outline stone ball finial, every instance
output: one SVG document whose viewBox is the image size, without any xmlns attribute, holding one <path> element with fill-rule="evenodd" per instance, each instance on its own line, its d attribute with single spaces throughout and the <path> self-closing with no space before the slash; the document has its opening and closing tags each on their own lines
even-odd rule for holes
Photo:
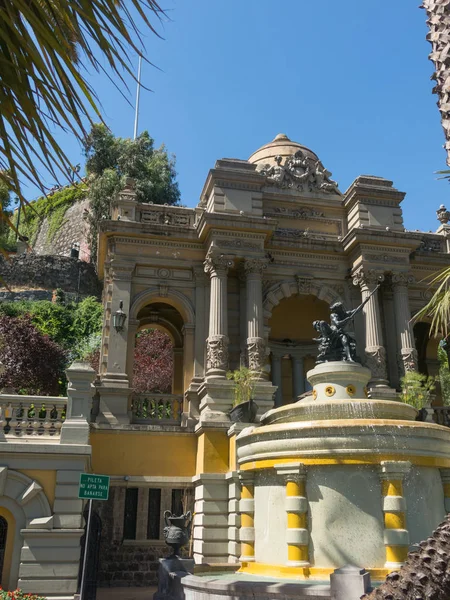
<svg viewBox="0 0 450 600">
<path fill-rule="evenodd" d="M 282 133 L 278 133 L 280 134 L 277 134 L 273 141 L 280 141 L 282 140 L 287 141 L 291 141 L 286 134 Z"/>
</svg>

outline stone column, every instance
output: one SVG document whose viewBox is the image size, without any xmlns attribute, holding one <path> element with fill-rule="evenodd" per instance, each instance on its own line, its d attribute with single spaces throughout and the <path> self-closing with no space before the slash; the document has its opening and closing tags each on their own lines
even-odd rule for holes
<svg viewBox="0 0 450 600">
<path fill-rule="evenodd" d="M 299 355 L 291 354 L 292 369 L 293 377 L 293 394 L 294 398 L 298 398 L 299 395 L 305 393 L 305 385 L 304 378 L 305 380 L 304 369 L 304 357 Z"/>
<path fill-rule="evenodd" d="M 450 469 L 440 469 L 441 478 L 443 486 L 445 511 L 448 513 L 450 512 Z"/>
<path fill-rule="evenodd" d="M 207 340 L 207 379 L 225 379 L 227 368 L 228 370 L 228 345 L 229 341 L 228 337 L 227 292 L 227 277 L 228 269 L 233 265 L 233 261 L 225 256 L 209 254 L 204 263 L 205 267 L 205 272 L 209 274 L 211 279 L 209 333 Z"/>
<path fill-rule="evenodd" d="M 128 330 L 127 353 L 127 367 L 126 369 L 131 388 L 132 387 L 133 377 L 134 359 L 134 355 L 136 335 L 139 325 L 139 320 L 135 319 L 128 319 Z"/>
<path fill-rule="evenodd" d="M 406 504 L 403 492 L 403 481 L 405 476 L 409 471 L 411 467 L 411 463 L 407 461 L 381 461 L 381 479 L 383 503 L 384 523 L 384 540 L 386 552 L 386 559 L 385 568 L 392 570 L 400 568 L 406 559 L 409 548 L 409 533 L 406 527 Z"/>
<path fill-rule="evenodd" d="M 255 558 L 255 550 L 254 507 L 254 472 L 239 472 L 239 478 L 241 482 L 241 498 L 239 504 L 241 519 L 240 535 L 241 549 L 240 561 L 245 563 L 248 562 L 254 562 Z"/>
<path fill-rule="evenodd" d="M 262 275 L 268 264 L 268 259 L 264 258 L 253 258 L 245 260 L 244 265 L 244 270 L 246 278 L 246 304 L 247 326 L 247 348 L 248 364 L 250 369 L 253 373 L 258 374 L 260 379 L 265 379 L 265 374 L 264 369 L 266 362 L 266 350 L 263 336 L 264 334 L 263 311 L 262 280 Z"/>
<path fill-rule="evenodd" d="M 127 361 L 128 323 L 131 298 L 132 273 L 134 269 L 134 265 L 127 265 L 117 264 L 112 260 L 112 291 L 111 298 L 110 317 L 108 325 L 108 344 L 107 371 L 101 380 L 105 382 L 110 382 L 116 387 L 128 387 L 129 383 L 127 373 Z M 114 314 L 119 308 L 120 302 L 123 303 L 122 310 L 128 316 L 122 331 L 116 331 L 113 324 Z"/>
<path fill-rule="evenodd" d="M 398 359 L 399 373 L 401 378 L 407 371 L 412 371 L 417 370 L 417 353 L 410 323 L 411 315 L 409 306 L 408 289 L 408 285 L 414 282 L 414 277 L 407 273 L 403 272 L 398 272 L 392 274 L 392 281 L 394 300 L 395 321 L 396 325 Z"/>
<path fill-rule="evenodd" d="M 193 376 L 195 349 L 194 347 L 195 343 L 195 325 L 192 323 L 186 323 L 183 327 L 182 331 L 183 337 L 183 388 L 182 393 L 184 394 L 189 387 Z"/>
<path fill-rule="evenodd" d="M 228 483 L 224 473 L 203 473 L 192 477 L 195 488 L 195 501 L 193 533 L 193 556 L 197 564 L 210 563 L 226 563 L 228 559 Z M 161 513 L 163 513 L 163 505 L 161 505 Z"/>
<path fill-rule="evenodd" d="M 203 379 L 205 372 L 204 366 L 205 360 L 205 318 L 206 301 L 205 294 L 205 289 L 207 278 L 203 268 L 199 267 L 194 267 L 195 291 L 195 315 L 194 369 L 194 378 L 198 383 Z"/>
<path fill-rule="evenodd" d="M 385 321 L 385 328 L 386 338 L 385 342 L 387 354 L 387 367 L 388 375 L 391 387 L 395 389 L 399 388 L 399 375 L 396 357 L 397 352 L 396 328 L 394 303 L 392 290 L 385 287 L 382 291 L 383 312 Z"/>
<path fill-rule="evenodd" d="M 383 342 L 381 320 L 378 297 L 378 293 L 376 291 L 370 298 L 363 308 L 363 312 L 365 319 L 365 342 L 366 366 L 371 370 L 372 378 L 369 384 L 372 387 L 387 387 L 388 384 L 386 362 L 386 351 Z M 366 300 L 377 284 L 384 280 L 384 276 L 380 271 L 359 269 L 353 276 L 353 281 L 354 285 L 359 285 L 361 290 L 362 302 Z"/>
<path fill-rule="evenodd" d="M 289 463 L 276 466 L 277 474 L 283 477 L 286 487 L 286 494 L 285 507 L 287 515 L 287 521 L 286 540 L 288 547 L 288 566 L 295 567 L 309 567 L 309 533 L 307 523 L 308 504 L 306 496 L 306 469 L 304 464 L 300 463 Z"/>
<path fill-rule="evenodd" d="M 272 350 L 271 363 L 271 368 L 272 384 L 278 387 L 275 394 L 275 398 L 274 407 L 276 408 L 282 406 L 283 402 L 282 387 L 282 377 L 281 362 L 282 356 Z"/>
<path fill-rule="evenodd" d="M 110 300 L 107 304 L 106 311 L 105 325 L 103 335 L 104 351 L 103 355 L 107 362 L 106 371 L 101 378 L 101 384 L 98 388 L 100 399 L 100 413 L 97 419 L 98 423 L 125 424 L 130 423 L 129 400 L 132 392 L 127 372 L 128 365 L 127 361 L 128 331 L 129 323 L 127 322 L 130 315 L 132 276 L 134 265 L 118 263 L 114 259 L 111 265 L 112 273 Z M 122 310 L 127 316 L 123 330 L 117 332 L 113 323 L 114 314 L 119 308 L 121 302 L 123 303 Z M 105 356 L 105 348 L 107 348 L 107 356 Z"/>
</svg>

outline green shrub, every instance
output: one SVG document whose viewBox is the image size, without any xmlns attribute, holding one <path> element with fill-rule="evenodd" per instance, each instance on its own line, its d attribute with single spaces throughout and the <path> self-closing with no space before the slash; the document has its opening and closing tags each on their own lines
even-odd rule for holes
<svg viewBox="0 0 450 600">
<path fill-rule="evenodd" d="M 248 402 L 252 398 L 255 382 L 257 378 L 256 374 L 246 367 L 241 367 L 233 371 L 229 371 L 226 375 L 228 380 L 232 380 L 235 384 L 234 393 L 235 397 L 233 406 L 236 406 L 244 402 Z"/>
<path fill-rule="evenodd" d="M 430 404 L 432 395 L 435 389 L 435 385 L 436 379 L 419 373 L 416 371 L 410 371 L 405 373 L 405 376 L 401 378 L 401 400 L 405 403 L 410 405 L 419 410 Z"/>
<path fill-rule="evenodd" d="M 46 600 L 44 597 L 37 595 L 26 593 L 19 589 L 12 591 L 7 591 L 0 588 L 0 600 Z"/>
</svg>

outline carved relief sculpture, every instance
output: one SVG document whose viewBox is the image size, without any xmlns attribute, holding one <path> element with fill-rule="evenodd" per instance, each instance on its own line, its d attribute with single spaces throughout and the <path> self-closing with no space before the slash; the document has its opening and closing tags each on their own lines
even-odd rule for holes
<svg viewBox="0 0 450 600">
<path fill-rule="evenodd" d="M 275 156 L 275 165 L 264 164 L 258 168 L 259 172 L 267 177 L 268 181 L 277 187 L 302 191 L 331 193 L 341 195 L 338 189 L 337 183 L 331 179 L 332 172 L 326 170 L 320 160 L 315 160 L 305 154 L 302 150 L 298 150 L 294 155 L 287 158 L 283 165 L 281 156 Z"/>
<path fill-rule="evenodd" d="M 263 339 L 258 337 L 254 338 L 247 338 L 247 344 L 248 366 L 251 371 L 256 372 L 262 372 L 266 362 L 266 347 Z"/>
<path fill-rule="evenodd" d="M 215 335 L 207 338 L 207 370 L 217 370 L 226 371 L 228 368 L 228 340 L 227 336 L 221 335 Z"/>
</svg>

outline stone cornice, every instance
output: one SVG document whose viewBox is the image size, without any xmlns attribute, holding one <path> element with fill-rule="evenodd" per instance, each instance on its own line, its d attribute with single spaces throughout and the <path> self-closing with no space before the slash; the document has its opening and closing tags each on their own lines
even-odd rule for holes
<svg viewBox="0 0 450 600">
<path fill-rule="evenodd" d="M 224 213 L 213 213 L 205 211 L 201 216 L 197 224 L 197 229 L 199 240 L 204 241 L 212 228 L 227 230 L 235 232 L 239 231 L 253 233 L 258 232 L 265 233 L 268 238 L 277 225 L 277 220 L 263 217 L 259 217 L 248 214 Z"/>
<path fill-rule="evenodd" d="M 418 236 L 411 234 L 411 232 L 384 231 L 366 228 L 360 228 L 349 231 L 342 241 L 343 247 L 347 254 L 356 246 L 362 243 L 372 243 L 375 250 L 377 244 L 391 245 L 397 247 L 403 247 L 408 249 L 411 253 L 420 246 L 421 240 Z"/>
</svg>

